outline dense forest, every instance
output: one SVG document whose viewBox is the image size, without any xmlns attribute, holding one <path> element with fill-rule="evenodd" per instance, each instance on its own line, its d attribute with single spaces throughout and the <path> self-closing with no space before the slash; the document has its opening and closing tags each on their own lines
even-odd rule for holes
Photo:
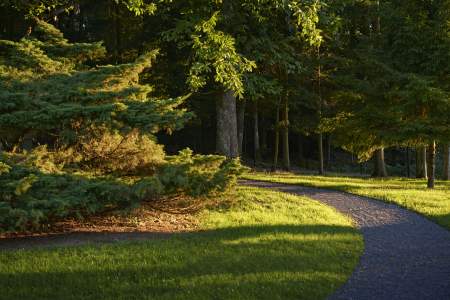
<svg viewBox="0 0 450 300">
<path fill-rule="evenodd" d="M 43 224 L 53 218 L 97 212 L 134 203 L 144 198 L 181 192 L 194 196 L 225 189 L 243 169 L 236 158 L 250 166 L 274 170 L 306 169 L 322 174 L 328 171 L 369 174 L 375 177 L 400 176 L 428 178 L 428 187 L 433 188 L 435 177 L 450 180 L 450 134 L 450 1 L 292 0 L 145 1 L 141 0 L 55 0 L 37 1 L 9 0 L 0 4 L 0 167 L 0 182 L 6 187 L 0 209 L 8 212 L 0 222 L 13 229 Z M 44 191 L 57 191 L 50 200 Z"/>
</svg>

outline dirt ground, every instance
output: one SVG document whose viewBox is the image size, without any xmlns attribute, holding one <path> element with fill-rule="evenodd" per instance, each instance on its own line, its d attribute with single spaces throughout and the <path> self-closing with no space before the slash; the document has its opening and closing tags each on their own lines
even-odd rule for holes
<svg viewBox="0 0 450 300">
<path fill-rule="evenodd" d="M 27 249 L 37 247 L 75 246 L 92 243 L 107 243 L 121 241 L 126 241 L 141 240 L 159 238 L 166 238 L 175 233 L 191 232 L 197 229 L 198 223 L 193 213 L 174 213 L 157 211 L 145 205 L 130 214 L 126 215 L 111 215 L 92 217 L 83 221 L 69 220 L 57 223 L 49 231 L 0 234 L 0 251 L 5 250 Z"/>
</svg>

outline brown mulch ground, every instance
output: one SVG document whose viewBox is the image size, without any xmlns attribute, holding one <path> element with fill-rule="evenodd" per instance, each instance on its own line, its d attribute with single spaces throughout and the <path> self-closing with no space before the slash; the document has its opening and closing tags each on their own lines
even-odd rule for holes
<svg viewBox="0 0 450 300">
<path fill-rule="evenodd" d="M 167 238 L 173 233 L 191 232 L 197 229 L 198 225 L 195 215 L 190 212 L 183 213 L 177 212 L 161 212 L 148 205 L 145 205 L 140 208 L 127 215 L 120 215 L 114 214 L 103 216 L 92 217 L 83 221 L 69 220 L 57 223 L 49 231 L 0 234 L 0 250 L 8 250 L 25 249 L 37 247 L 47 247 L 74 246 L 92 243 L 104 243 L 120 241 L 128 241 L 158 238 Z"/>
</svg>

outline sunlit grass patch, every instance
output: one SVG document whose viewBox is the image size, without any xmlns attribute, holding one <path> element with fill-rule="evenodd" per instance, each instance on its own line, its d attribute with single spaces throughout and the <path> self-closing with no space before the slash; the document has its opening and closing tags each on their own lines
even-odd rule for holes
<svg viewBox="0 0 450 300">
<path fill-rule="evenodd" d="M 0 254 L 0 283 L 2 287 L 0 299 L 324 299 L 345 282 L 352 272 L 362 252 L 363 244 L 361 236 L 352 225 L 350 220 L 329 207 L 306 198 L 255 188 L 239 188 L 237 198 L 230 207 L 206 210 L 199 215 L 201 231 L 189 234 L 179 234 L 165 240 L 154 240 L 146 242 L 45 250 L 5 252 Z"/>
<path fill-rule="evenodd" d="M 332 176 L 295 175 L 291 173 L 250 173 L 243 176 L 243 178 L 309 186 L 334 189 L 348 192 L 359 195 L 366 196 L 397 204 L 406 208 L 422 214 L 450 230 L 450 182 L 446 181 L 438 181 L 434 190 L 427 189 L 425 180 L 418 179 L 398 178 L 379 179 L 371 178 L 359 178 Z"/>
</svg>

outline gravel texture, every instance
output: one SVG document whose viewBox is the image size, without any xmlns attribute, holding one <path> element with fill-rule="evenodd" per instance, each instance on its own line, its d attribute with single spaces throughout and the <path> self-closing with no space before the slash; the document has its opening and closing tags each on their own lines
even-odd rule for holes
<svg viewBox="0 0 450 300">
<path fill-rule="evenodd" d="M 450 300 L 450 232 L 421 216 L 417 214 L 394 205 L 371 199 L 342 192 L 291 185 L 252 181 L 241 181 L 243 185 L 274 189 L 311 198 L 333 207 L 352 218 L 364 236 L 365 249 L 359 264 L 348 282 L 329 299 L 359 299 L 363 300 L 376 299 L 411 299 Z"/>
</svg>

